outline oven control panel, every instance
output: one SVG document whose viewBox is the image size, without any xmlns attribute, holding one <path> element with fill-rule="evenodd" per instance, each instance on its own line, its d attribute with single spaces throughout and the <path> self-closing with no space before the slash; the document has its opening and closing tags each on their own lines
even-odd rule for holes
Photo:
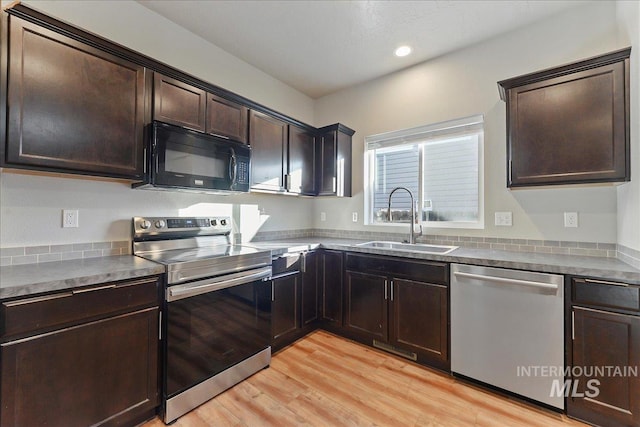
<svg viewBox="0 0 640 427">
<path fill-rule="evenodd" d="M 232 222 L 230 217 L 216 216 L 218 217 L 133 217 L 133 223 L 134 235 L 153 235 L 165 233 L 190 232 L 197 234 L 227 234 L 231 232 L 232 228 Z"/>
</svg>

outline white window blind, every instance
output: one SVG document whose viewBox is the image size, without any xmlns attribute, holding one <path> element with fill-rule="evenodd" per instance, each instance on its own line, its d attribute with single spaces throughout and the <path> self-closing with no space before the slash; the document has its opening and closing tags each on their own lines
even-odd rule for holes
<svg viewBox="0 0 640 427">
<path fill-rule="evenodd" d="M 388 224 L 387 206 L 389 193 L 398 186 L 407 187 L 413 193 L 419 220 L 426 226 L 477 228 L 483 227 L 482 194 L 483 117 L 479 115 L 376 135 L 365 138 L 367 165 L 365 169 L 365 208 L 368 224 Z M 410 198 L 406 192 L 395 192 L 392 201 L 392 222 L 408 222 L 410 215 Z"/>
</svg>

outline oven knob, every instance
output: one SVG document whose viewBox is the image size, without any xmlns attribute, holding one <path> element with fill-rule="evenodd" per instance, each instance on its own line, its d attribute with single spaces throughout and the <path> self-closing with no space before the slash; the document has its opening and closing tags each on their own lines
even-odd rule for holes
<svg viewBox="0 0 640 427">
<path fill-rule="evenodd" d="M 165 221 L 161 220 L 159 220 L 155 222 L 155 227 L 158 228 L 163 228 L 165 225 Z"/>
<path fill-rule="evenodd" d="M 143 220 L 140 224 L 140 228 L 143 229 L 149 229 L 151 226 L 151 222 L 147 220 Z"/>
<path fill-rule="evenodd" d="M 217 221 L 216 219 L 212 219 L 210 222 L 213 227 L 217 226 Z"/>
<path fill-rule="evenodd" d="M 226 226 L 227 224 L 227 223 L 226 219 L 222 219 L 221 218 L 220 223 L 222 226 Z"/>
</svg>

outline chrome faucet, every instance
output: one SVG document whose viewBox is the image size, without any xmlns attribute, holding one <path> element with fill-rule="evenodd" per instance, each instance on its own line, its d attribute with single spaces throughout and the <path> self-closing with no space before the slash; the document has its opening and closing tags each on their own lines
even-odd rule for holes
<svg viewBox="0 0 640 427">
<path fill-rule="evenodd" d="M 392 195 L 398 190 L 405 190 L 409 194 L 411 202 L 411 214 L 409 236 L 409 243 L 414 245 L 415 241 L 415 237 L 422 235 L 422 226 L 420 226 L 420 230 L 418 233 L 414 233 L 414 224 L 416 220 L 415 207 L 414 198 L 412 192 L 408 188 L 404 187 L 396 187 L 390 192 L 388 202 L 388 209 L 387 211 L 389 223 L 392 223 L 391 205 Z"/>
</svg>

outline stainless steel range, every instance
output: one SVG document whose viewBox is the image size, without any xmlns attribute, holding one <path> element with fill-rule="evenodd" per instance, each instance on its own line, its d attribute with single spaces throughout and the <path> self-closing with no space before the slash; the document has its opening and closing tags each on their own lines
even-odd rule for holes
<svg viewBox="0 0 640 427">
<path fill-rule="evenodd" d="M 229 217 L 167 218 L 150 218 L 134 217 L 133 222 L 133 250 L 135 255 L 166 265 L 166 280 L 163 327 L 163 421 L 169 423 L 223 391 L 270 364 L 271 356 L 270 338 L 271 318 L 271 251 L 231 244 L 232 223 Z"/>
</svg>

